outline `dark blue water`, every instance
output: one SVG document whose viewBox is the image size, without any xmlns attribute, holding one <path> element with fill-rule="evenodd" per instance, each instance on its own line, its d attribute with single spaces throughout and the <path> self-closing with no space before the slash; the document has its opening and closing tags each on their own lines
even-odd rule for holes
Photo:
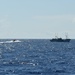
<svg viewBox="0 0 75 75">
<path fill-rule="evenodd" d="M 71 42 L 63 42 L 65 43 L 61 42 L 63 43 L 53 42 L 55 43 L 48 41 L 50 40 L 44 40 L 40 39 L 42 40 L 20 40 L 20 42 L 12 42 L 9 40 L 0 40 L 1 41 L 0 44 L 0 75 L 75 75 L 75 40 L 71 40 Z"/>
</svg>

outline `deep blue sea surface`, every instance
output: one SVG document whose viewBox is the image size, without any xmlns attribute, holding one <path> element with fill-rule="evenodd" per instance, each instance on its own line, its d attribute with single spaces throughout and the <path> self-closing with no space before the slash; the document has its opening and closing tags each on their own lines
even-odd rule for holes
<svg viewBox="0 0 75 75">
<path fill-rule="evenodd" d="M 20 39 L 19 41 L 13 42 L 9 39 L 10 40 L 0 40 L 0 75 L 75 75 L 75 40 L 71 40 L 70 42 L 50 42 L 50 40 L 48 39 Z"/>
</svg>

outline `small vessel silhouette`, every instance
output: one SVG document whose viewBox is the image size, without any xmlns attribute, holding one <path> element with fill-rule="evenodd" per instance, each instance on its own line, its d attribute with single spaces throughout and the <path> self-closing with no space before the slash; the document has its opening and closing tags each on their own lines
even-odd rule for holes
<svg viewBox="0 0 75 75">
<path fill-rule="evenodd" d="M 15 39 L 12 41 L 15 42 L 17 40 Z"/>
<path fill-rule="evenodd" d="M 68 38 L 66 34 L 66 39 L 58 38 L 56 35 L 55 38 L 53 38 L 49 41 L 54 42 L 70 42 L 71 39 Z"/>
</svg>

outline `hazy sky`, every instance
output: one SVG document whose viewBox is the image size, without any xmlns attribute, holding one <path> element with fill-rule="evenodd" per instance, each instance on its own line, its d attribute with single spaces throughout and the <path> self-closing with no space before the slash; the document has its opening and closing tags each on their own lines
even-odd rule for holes
<svg viewBox="0 0 75 75">
<path fill-rule="evenodd" d="M 35 38 L 33 39 L 40 38 L 51 38 L 55 36 L 55 34 L 58 34 L 59 37 L 65 37 L 65 33 L 69 33 L 68 34 L 70 38 L 75 38 L 75 0 L 0 0 L 0 38 L 23 38 L 27 39 L 31 38 L 29 39 Z"/>
</svg>

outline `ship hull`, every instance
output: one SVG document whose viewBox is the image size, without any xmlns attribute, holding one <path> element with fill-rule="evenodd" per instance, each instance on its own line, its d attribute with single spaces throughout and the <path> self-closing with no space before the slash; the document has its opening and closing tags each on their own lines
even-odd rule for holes
<svg viewBox="0 0 75 75">
<path fill-rule="evenodd" d="M 49 41 L 54 42 L 70 42 L 71 39 L 52 39 Z"/>
</svg>

